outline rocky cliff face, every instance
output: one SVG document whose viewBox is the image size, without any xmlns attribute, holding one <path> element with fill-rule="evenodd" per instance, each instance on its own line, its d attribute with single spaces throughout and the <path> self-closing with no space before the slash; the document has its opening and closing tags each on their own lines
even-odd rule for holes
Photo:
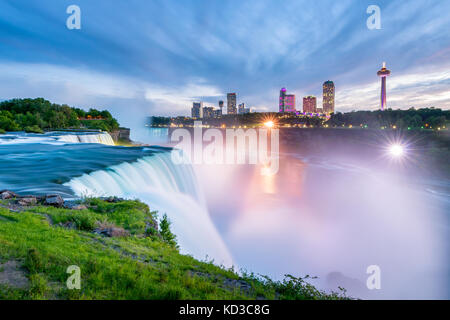
<svg viewBox="0 0 450 320">
<path fill-rule="evenodd" d="M 110 134 L 114 141 L 116 142 L 120 141 L 131 142 L 130 135 L 130 129 L 128 128 L 119 128 L 119 130 L 117 130 L 110 132 Z"/>
</svg>

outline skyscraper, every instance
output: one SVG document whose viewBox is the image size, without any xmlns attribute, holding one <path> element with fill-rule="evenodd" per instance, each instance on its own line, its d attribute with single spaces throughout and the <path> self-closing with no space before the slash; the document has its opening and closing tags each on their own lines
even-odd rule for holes
<svg viewBox="0 0 450 320">
<path fill-rule="evenodd" d="M 214 116 L 214 109 L 213 107 L 209 107 L 205 106 L 204 108 L 203 106 L 203 117 L 201 117 L 206 119 L 209 118 L 213 118 Z"/>
<path fill-rule="evenodd" d="M 239 103 L 238 110 L 238 114 L 243 114 L 245 109 L 245 103 L 241 103 L 240 105 Z"/>
<path fill-rule="evenodd" d="M 279 106 L 279 112 L 283 113 L 284 112 L 294 112 L 296 111 L 295 100 L 295 95 L 286 93 L 286 88 L 282 88 L 280 91 Z"/>
<path fill-rule="evenodd" d="M 203 103 L 201 102 L 193 102 L 193 106 L 191 110 L 191 114 L 192 118 L 200 119 L 203 118 Z"/>
<path fill-rule="evenodd" d="M 223 113 L 224 101 L 220 100 L 219 103 L 220 113 L 218 113 L 218 115 L 220 114 L 220 116 L 224 114 Z"/>
<path fill-rule="evenodd" d="M 314 96 L 308 96 L 303 98 L 303 112 L 306 113 L 315 113 L 317 112 L 316 101 L 316 97 Z"/>
<path fill-rule="evenodd" d="M 335 106 L 335 86 L 333 82 L 329 80 L 323 83 L 323 113 L 328 114 L 330 114 L 334 112 Z"/>
<path fill-rule="evenodd" d="M 237 102 L 236 93 L 228 93 L 227 96 L 227 114 L 237 114 Z"/>
<path fill-rule="evenodd" d="M 279 104 L 279 111 L 280 113 L 285 112 L 285 100 L 286 92 L 286 88 L 282 88 L 280 91 Z"/>
<path fill-rule="evenodd" d="M 383 62 L 382 69 L 377 72 L 377 74 L 380 78 L 381 76 L 381 110 L 383 111 L 386 107 L 386 77 L 390 75 L 391 73 L 391 71 L 386 69 L 386 64 L 387 63 Z"/>
</svg>

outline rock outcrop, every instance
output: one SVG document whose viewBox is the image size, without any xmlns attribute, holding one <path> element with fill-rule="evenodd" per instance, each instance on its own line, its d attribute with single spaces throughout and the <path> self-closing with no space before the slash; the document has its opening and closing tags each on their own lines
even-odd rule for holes
<svg viewBox="0 0 450 320">
<path fill-rule="evenodd" d="M 98 228 L 94 230 L 94 233 L 109 237 L 126 237 L 130 235 L 130 233 L 126 230 L 122 228 L 118 227 L 109 227 L 107 228 Z"/>
<path fill-rule="evenodd" d="M 43 204 L 58 207 L 63 207 L 64 203 L 64 202 L 63 198 L 59 195 L 47 195 Z"/>
<path fill-rule="evenodd" d="M 14 192 L 7 190 L 1 190 L 0 193 L 0 199 L 3 200 L 12 199 L 17 197 L 17 193 L 16 195 Z"/>
</svg>

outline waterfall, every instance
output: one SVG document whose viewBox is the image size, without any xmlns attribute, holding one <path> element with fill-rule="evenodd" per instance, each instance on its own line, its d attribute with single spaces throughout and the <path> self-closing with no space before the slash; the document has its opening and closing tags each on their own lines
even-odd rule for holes
<svg viewBox="0 0 450 320">
<path fill-rule="evenodd" d="M 62 135 L 58 137 L 58 141 L 72 143 L 96 143 L 108 145 L 115 145 L 115 144 L 111 136 L 106 132 L 101 132 L 103 133 L 90 134 L 86 134 L 76 135 L 72 134 L 66 135 Z"/>
<path fill-rule="evenodd" d="M 232 259 L 227 248 L 211 220 L 206 205 L 203 194 L 198 185 L 196 177 L 191 166 L 186 164 L 176 165 L 172 162 L 170 152 L 161 152 L 150 156 L 144 157 L 132 163 L 127 162 L 75 178 L 64 184 L 73 190 L 77 196 L 116 196 L 131 199 L 139 199 L 149 205 L 151 210 L 157 210 L 160 218 L 165 212 L 172 223 L 172 230 L 177 237 L 182 253 L 190 254 L 198 259 L 213 258 L 216 263 L 222 264 L 228 267 L 232 266 Z"/>
<path fill-rule="evenodd" d="M 77 133 L 55 132 L 48 132 L 44 134 L 39 134 L 20 132 L 15 132 L 2 135 L 0 135 L 0 145 L 5 144 L 46 144 L 59 145 L 69 143 L 94 143 L 114 146 L 115 144 L 111 136 L 106 132 L 83 132 Z"/>
</svg>

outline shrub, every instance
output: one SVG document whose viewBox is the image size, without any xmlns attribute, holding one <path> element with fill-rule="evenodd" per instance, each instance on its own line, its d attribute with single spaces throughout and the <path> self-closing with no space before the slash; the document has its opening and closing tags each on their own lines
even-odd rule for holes
<svg viewBox="0 0 450 320">
<path fill-rule="evenodd" d="M 28 126 L 24 128 L 24 131 L 28 133 L 38 133 L 43 134 L 44 132 L 39 126 L 35 125 L 31 126 Z"/>
</svg>

